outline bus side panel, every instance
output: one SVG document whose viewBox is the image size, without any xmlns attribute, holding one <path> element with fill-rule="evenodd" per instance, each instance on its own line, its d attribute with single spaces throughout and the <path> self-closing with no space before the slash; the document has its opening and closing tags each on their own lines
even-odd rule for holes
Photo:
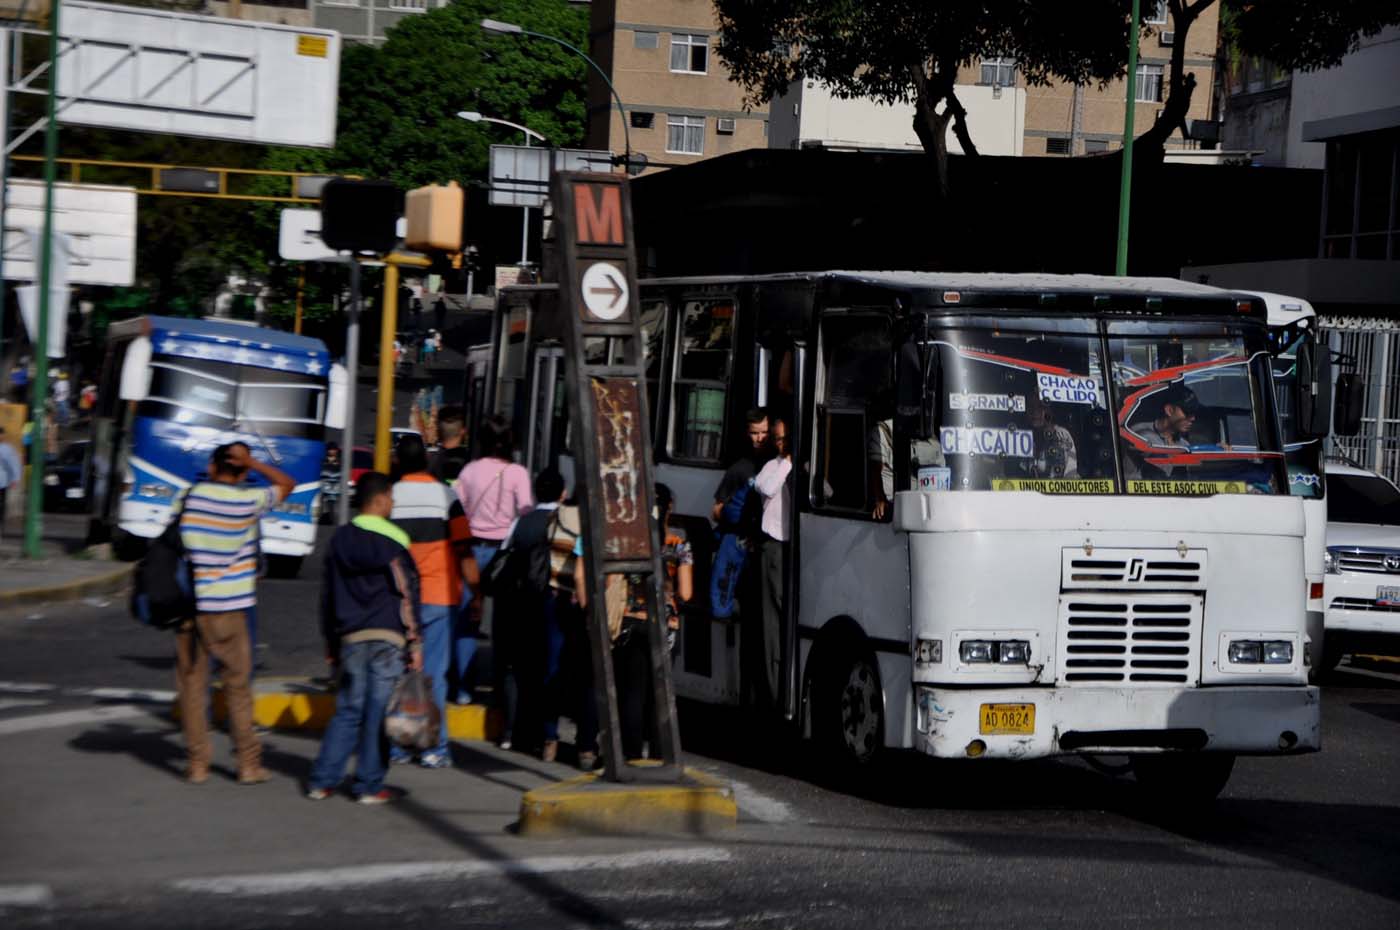
<svg viewBox="0 0 1400 930">
<path fill-rule="evenodd" d="M 799 568 L 799 626 L 814 635 L 834 617 L 851 617 L 863 630 L 879 666 L 885 706 L 885 745 L 898 747 L 912 745 L 912 668 L 910 654 L 910 599 L 908 535 L 894 531 L 892 524 L 803 512 L 799 517 L 801 561 Z"/>
</svg>

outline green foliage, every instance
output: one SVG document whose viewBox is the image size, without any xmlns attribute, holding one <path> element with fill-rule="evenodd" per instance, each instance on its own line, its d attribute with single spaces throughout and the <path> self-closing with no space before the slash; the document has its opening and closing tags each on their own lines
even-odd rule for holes
<svg viewBox="0 0 1400 930">
<path fill-rule="evenodd" d="M 1388 25 L 1400 24 L 1400 3 L 1395 0 L 1222 0 L 1221 20 L 1229 25 L 1228 37 L 1232 39 L 1241 53 L 1266 59 L 1285 69 L 1307 71 L 1336 66 L 1346 54 L 1356 49 L 1361 38 L 1375 35 Z"/>
</svg>

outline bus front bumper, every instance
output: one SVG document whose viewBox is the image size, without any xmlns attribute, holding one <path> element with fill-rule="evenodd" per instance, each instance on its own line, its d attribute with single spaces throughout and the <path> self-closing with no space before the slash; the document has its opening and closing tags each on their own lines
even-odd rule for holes
<svg viewBox="0 0 1400 930">
<path fill-rule="evenodd" d="M 1185 688 L 1115 688 L 1111 687 L 955 689 L 919 686 L 915 694 L 915 745 L 920 751 L 938 757 L 1032 758 L 1074 753 L 1129 753 L 1198 750 L 1264 755 L 1318 751 L 1320 747 L 1319 691 L 1316 687 L 1276 686 Z"/>
</svg>

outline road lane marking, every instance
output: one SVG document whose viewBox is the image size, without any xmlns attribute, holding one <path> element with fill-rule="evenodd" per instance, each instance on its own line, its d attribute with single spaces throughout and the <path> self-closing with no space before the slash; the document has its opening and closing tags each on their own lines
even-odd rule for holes
<svg viewBox="0 0 1400 930">
<path fill-rule="evenodd" d="M 63 693 L 78 696 L 87 696 L 105 700 L 113 700 L 137 703 L 173 703 L 177 696 L 174 690 L 111 688 L 104 688 L 75 689 Z"/>
<path fill-rule="evenodd" d="M 388 863 L 291 872 L 225 877 L 184 879 L 173 882 L 172 887 L 178 890 L 226 895 L 269 895 L 350 888 L 401 881 L 466 878 L 484 876 L 507 876 L 519 874 L 552 874 L 590 870 L 615 870 L 670 865 L 718 864 L 731 860 L 730 852 L 717 847 L 684 847 L 613 855 L 566 855 L 534 857 L 515 860 L 471 860 Z"/>
<path fill-rule="evenodd" d="M 726 775 L 718 775 L 728 780 L 733 789 L 735 801 L 742 812 L 762 822 L 769 823 L 784 823 L 794 819 L 794 812 L 787 803 L 767 795 L 740 781 L 730 778 Z"/>
<path fill-rule="evenodd" d="M 44 699 L 4 698 L 0 698 L 0 711 L 29 707 L 51 705 L 52 701 Z"/>
<path fill-rule="evenodd" d="M 27 906 L 45 906 L 51 904 L 53 899 L 53 893 L 49 886 L 41 884 L 0 884 L 0 907 Z"/>
<path fill-rule="evenodd" d="M 30 694 L 58 691 L 57 686 L 52 684 L 12 682 L 0 681 L 0 692 L 7 693 Z"/>
<path fill-rule="evenodd" d="M 89 723 L 104 722 L 143 716 L 149 713 L 148 709 L 135 705 L 116 705 L 80 710 L 75 710 L 33 715 L 0 721 L 0 736 Z"/>
</svg>

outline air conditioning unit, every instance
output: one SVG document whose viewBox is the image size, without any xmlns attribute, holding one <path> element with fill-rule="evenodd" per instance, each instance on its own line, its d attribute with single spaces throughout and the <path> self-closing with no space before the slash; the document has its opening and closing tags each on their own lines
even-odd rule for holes
<svg viewBox="0 0 1400 930">
<path fill-rule="evenodd" d="M 718 118 L 716 121 L 716 130 L 718 134 L 734 134 L 736 126 L 736 120 L 733 118 Z"/>
<path fill-rule="evenodd" d="M 1164 30 L 1159 33 L 1159 42 L 1162 47 L 1170 47 L 1174 45 L 1174 31 Z"/>
</svg>

